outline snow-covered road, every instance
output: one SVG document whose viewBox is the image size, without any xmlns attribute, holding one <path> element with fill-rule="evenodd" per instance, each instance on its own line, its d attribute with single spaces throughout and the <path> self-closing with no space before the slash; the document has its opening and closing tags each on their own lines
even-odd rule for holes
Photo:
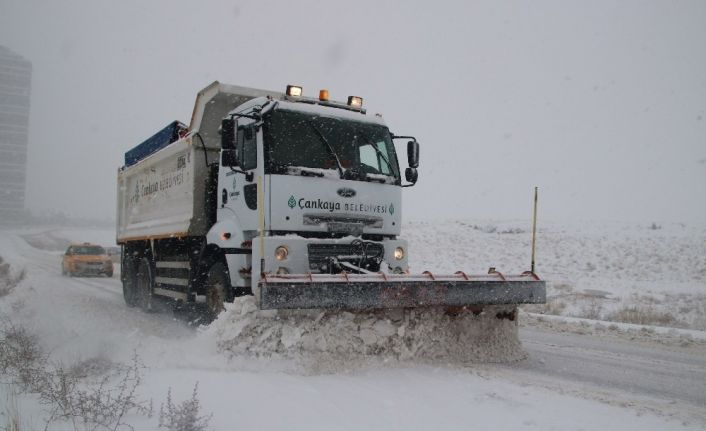
<svg viewBox="0 0 706 431">
<path fill-rule="evenodd" d="M 526 327 L 520 330 L 522 342 L 529 355 L 528 360 L 509 366 L 513 369 L 524 373 L 551 377 L 571 384 L 580 383 L 592 384 L 599 388 L 614 389 L 638 396 L 661 398 L 673 403 L 689 403 L 695 406 L 706 406 L 706 349 L 697 347 L 685 348 L 607 337 L 561 333 L 533 327 Z"/>
<path fill-rule="evenodd" d="M 140 394 L 153 399 L 158 407 L 170 386 L 176 399 L 186 399 L 197 380 L 204 413 L 213 413 L 211 427 L 216 430 L 239 428 L 276 429 L 374 429 L 427 430 L 431 428 L 459 429 L 501 427 L 508 429 L 655 429 L 702 429 L 706 424 L 706 345 L 700 342 L 664 344 L 657 336 L 640 339 L 618 332 L 599 335 L 566 331 L 523 315 L 529 323 L 520 328 L 520 336 L 530 358 L 515 364 L 479 364 L 468 367 L 406 363 L 347 369 L 335 374 L 300 375 L 270 360 L 223 356 L 218 350 L 212 332 L 192 327 L 168 313 L 148 314 L 124 306 L 119 278 L 71 278 L 60 276 L 60 252 L 33 248 L 16 232 L 0 232 L 0 254 L 16 268 L 26 268 L 29 277 L 12 294 L 0 299 L 1 313 L 29 327 L 60 360 L 69 362 L 99 357 L 126 362 L 136 350 L 148 369 Z M 40 407 L 26 399 L 22 404 L 23 411 L 39 424 Z M 155 429 L 156 419 L 132 418 L 136 429 Z"/>
</svg>

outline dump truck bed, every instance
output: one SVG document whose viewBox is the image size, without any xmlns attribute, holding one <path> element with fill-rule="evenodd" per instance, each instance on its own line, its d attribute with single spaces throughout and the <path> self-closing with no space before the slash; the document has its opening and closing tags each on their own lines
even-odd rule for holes
<svg viewBox="0 0 706 431">
<path fill-rule="evenodd" d="M 179 237 L 190 235 L 205 235 L 212 223 L 210 211 L 212 206 L 208 201 L 209 172 L 206 163 L 206 149 L 195 144 L 199 140 L 186 137 L 164 147 L 129 166 L 121 168 L 118 172 L 117 233 L 117 243 L 133 240 L 154 238 Z M 215 158 L 218 154 L 211 154 L 209 158 Z"/>
</svg>

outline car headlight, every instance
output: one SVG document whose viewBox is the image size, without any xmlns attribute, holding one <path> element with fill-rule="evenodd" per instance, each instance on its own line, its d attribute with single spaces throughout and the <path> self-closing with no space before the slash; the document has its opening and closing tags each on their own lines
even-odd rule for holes
<svg viewBox="0 0 706 431">
<path fill-rule="evenodd" d="M 288 254 L 288 248 L 285 246 L 278 246 L 275 250 L 274 254 L 276 259 L 279 261 L 285 260 L 287 258 Z"/>
<path fill-rule="evenodd" d="M 405 256 L 405 252 L 403 248 L 401 247 L 396 247 L 394 251 L 394 256 L 396 260 L 402 260 Z"/>
</svg>

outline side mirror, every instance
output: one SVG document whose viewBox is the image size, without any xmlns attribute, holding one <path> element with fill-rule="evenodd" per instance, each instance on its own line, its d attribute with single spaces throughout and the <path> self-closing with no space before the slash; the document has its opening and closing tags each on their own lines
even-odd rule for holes
<svg viewBox="0 0 706 431">
<path fill-rule="evenodd" d="M 407 150 L 408 156 L 408 164 L 410 168 L 414 168 L 416 169 L 419 165 L 419 143 L 415 140 L 408 142 Z M 415 176 L 416 179 L 416 173 Z"/>
<path fill-rule="evenodd" d="M 405 177 L 406 181 L 412 184 L 416 183 L 418 179 L 418 172 L 416 168 L 408 167 L 405 171 Z"/>
<path fill-rule="evenodd" d="M 221 162 L 223 166 L 229 167 L 238 166 L 239 162 L 237 156 L 237 151 L 234 149 L 223 149 L 221 152 L 222 159 Z"/>
<path fill-rule="evenodd" d="M 221 148 L 224 150 L 235 150 L 236 146 L 235 137 L 235 120 L 231 118 L 227 118 L 222 120 L 221 129 Z"/>
<path fill-rule="evenodd" d="M 247 141 L 252 140 L 254 137 L 254 125 L 250 125 L 245 127 L 244 128 L 244 139 Z"/>
</svg>

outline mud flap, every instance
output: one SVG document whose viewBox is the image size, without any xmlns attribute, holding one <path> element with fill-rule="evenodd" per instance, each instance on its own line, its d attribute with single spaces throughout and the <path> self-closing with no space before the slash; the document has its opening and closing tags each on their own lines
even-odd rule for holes
<svg viewBox="0 0 706 431">
<path fill-rule="evenodd" d="M 434 276 L 428 272 L 419 276 L 374 274 L 304 275 L 297 274 L 287 275 L 264 275 L 259 284 L 260 299 L 260 309 L 336 309 L 355 310 L 441 306 L 457 307 L 470 306 L 529 304 L 546 303 L 546 283 L 531 272 L 516 276 L 504 276 L 499 273 L 476 276 L 470 276 L 462 273 L 446 276 Z"/>
</svg>

